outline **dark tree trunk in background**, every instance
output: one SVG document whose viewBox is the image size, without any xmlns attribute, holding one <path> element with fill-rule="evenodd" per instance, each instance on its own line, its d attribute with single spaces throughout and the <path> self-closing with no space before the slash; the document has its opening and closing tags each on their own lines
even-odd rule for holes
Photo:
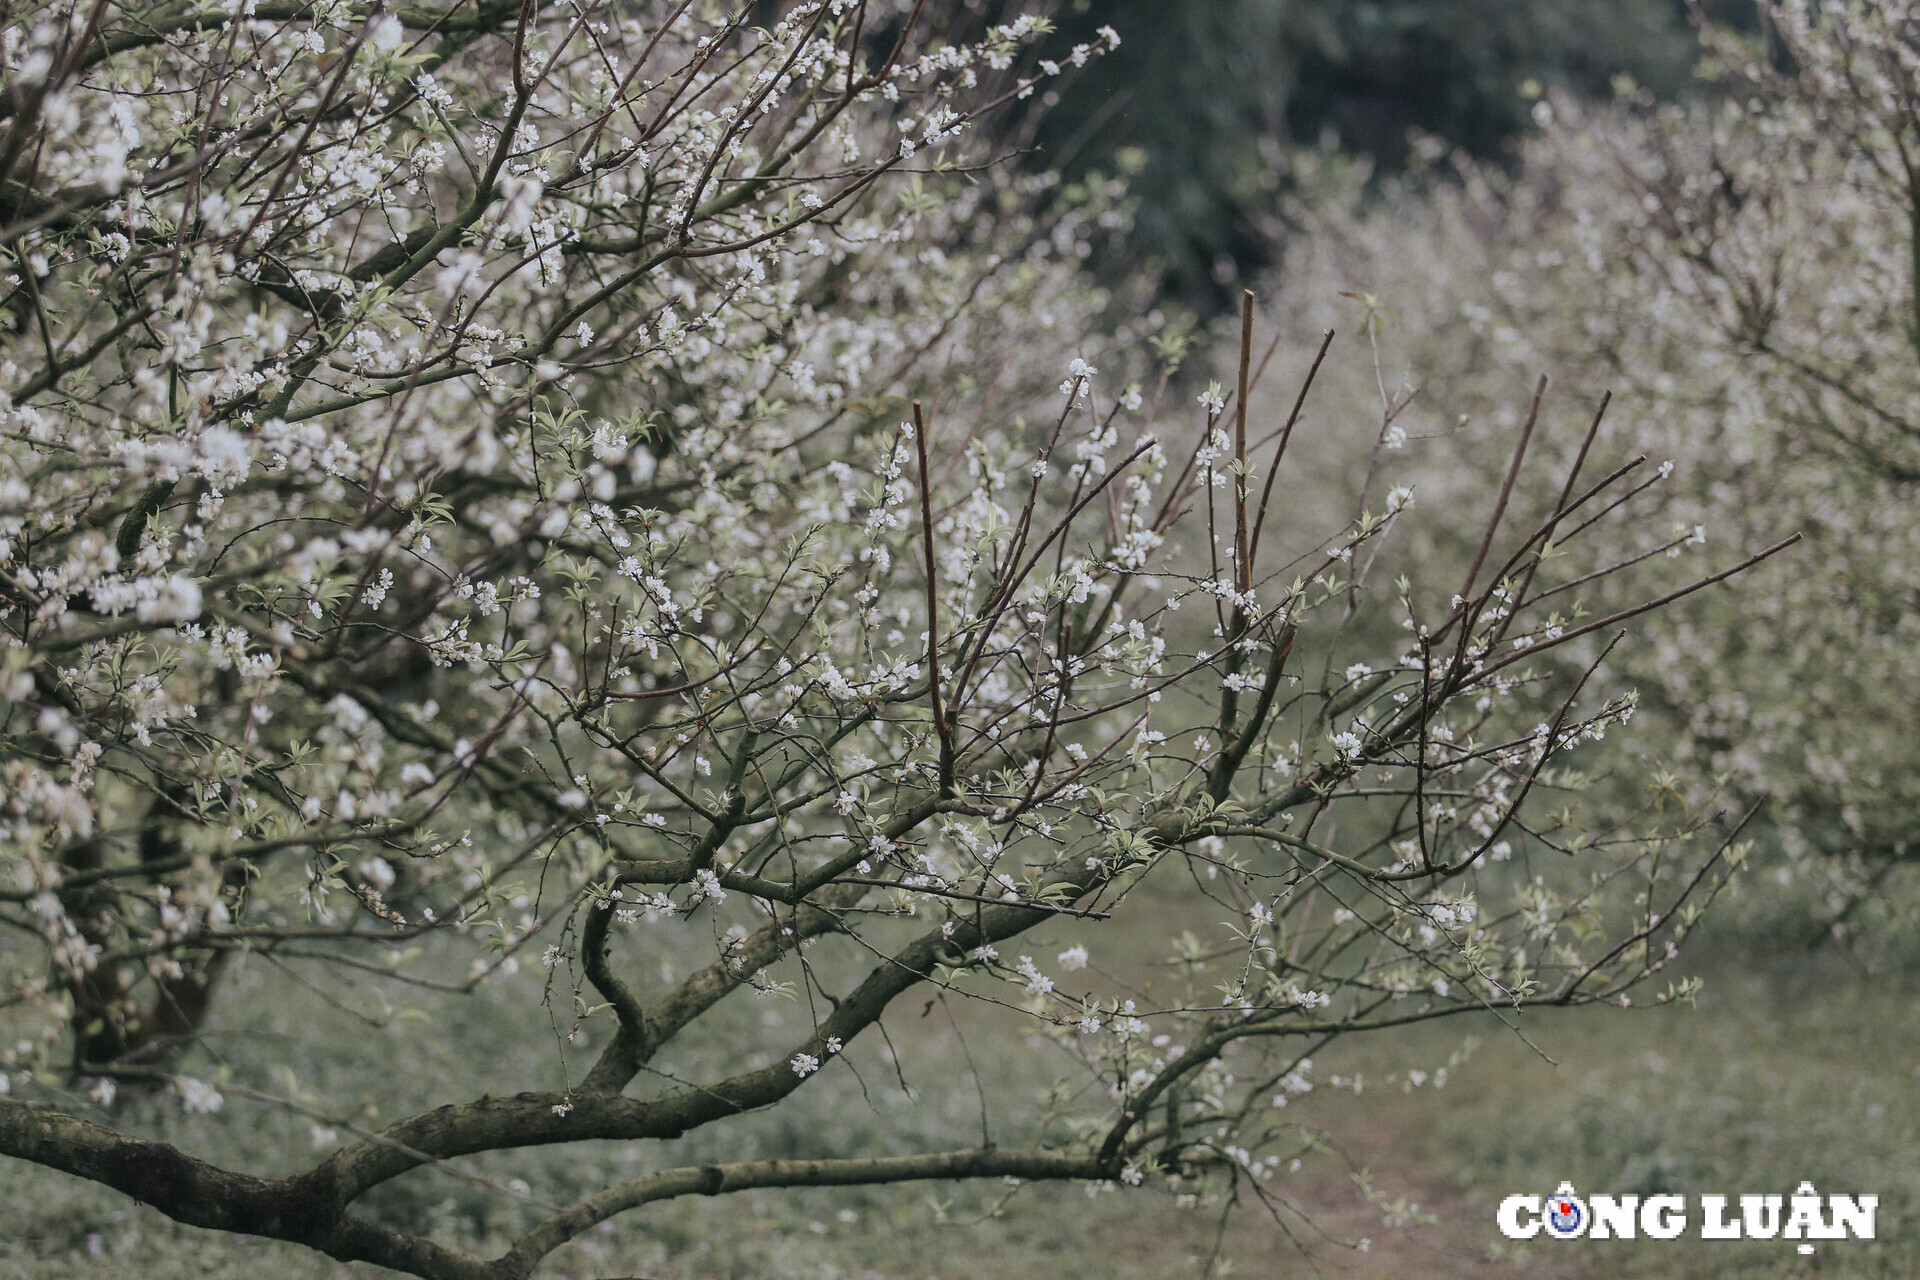
<svg viewBox="0 0 1920 1280">
<path fill-rule="evenodd" d="M 1021 13 L 1047 13 L 1059 28 L 1039 55 L 1063 62 L 1102 25 L 1114 26 L 1125 42 L 1117 52 L 1098 60 L 1054 102 L 1019 103 L 997 124 L 1009 142 L 1032 144 L 1034 165 L 1060 168 L 1069 179 L 1091 172 L 1128 172 L 1140 205 L 1129 252 L 1095 266 L 1125 272 L 1156 262 L 1169 296 L 1209 316 L 1228 309 L 1249 277 L 1272 264 L 1285 234 L 1275 206 L 1286 180 L 1282 144 L 1332 141 L 1345 151 L 1369 155 L 1387 173 L 1408 161 L 1410 134 L 1428 133 L 1484 159 L 1504 159 L 1531 123 L 1526 81 L 1590 96 L 1608 95 L 1620 74 L 1664 98 L 1692 92 L 1699 47 L 1683 0 L 1204 0 L 969 0 L 927 8 L 927 20 L 960 39 Z M 1716 19 L 1736 26 L 1757 24 L 1750 0 L 1707 0 Z M 875 48 L 890 42 L 893 32 L 875 32 Z"/>
</svg>

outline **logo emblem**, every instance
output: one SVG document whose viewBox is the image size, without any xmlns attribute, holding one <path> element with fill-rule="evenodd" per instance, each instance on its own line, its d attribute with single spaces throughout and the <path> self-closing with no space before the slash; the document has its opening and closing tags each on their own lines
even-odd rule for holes
<svg viewBox="0 0 1920 1280">
<path fill-rule="evenodd" d="M 1543 1217 L 1544 1225 L 1549 1234 L 1559 1239 L 1573 1239 L 1583 1234 L 1589 1224 L 1587 1205 L 1576 1195 L 1571 1182 L 1563 1182 L 1554 1194 L 1546 1198 Z"/>
</svg>

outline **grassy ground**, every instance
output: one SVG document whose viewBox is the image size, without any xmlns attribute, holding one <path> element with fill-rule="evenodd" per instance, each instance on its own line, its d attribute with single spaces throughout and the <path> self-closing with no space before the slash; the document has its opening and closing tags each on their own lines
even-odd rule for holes
<svg viewBox="0 0 1920 1280">
<path fill-rule="evenodd" d="M 1831 956 L 1785 963 L 1721 956 L 1697 1008 L 1532 1016 L 1525 1027 L 1539 1053 L 1497 1026 L 1452 1026 L 1327 1053 L 1318 1074 L 1347 1081 L 1300 1099 L 1300 1117 L 1324 1128 L 1331 1145 L 1279 1182 L 1273 1211 L 1247 1197 L 1224 1222 L 1222 1203 L 1183 1209 L 1152 1190 L 1087 1196 L 1079 1187 L 1024 1188 L 1004 1204 L 1005 1189 L 932 1185 L 886 1191 L 748 1195 L 671 1204 L 625 1220 L 549 1259 L 546 1276 L 832 1280 L 1079 1280 L 1113 1276 L 1199 1276 L 1210 1257 L 1218 1275 L 1452 1278 L 1504 1274 L 1558 1277 L 1910 1277 L 1920 1272 L 1920 983 L 1908 976 L 1866 976 Z M 0 1277 L 313 1277 L 366 1274 L 292 1248 L 181 1229 L 107 1192 L 13 1163 L 0 1166 Z M 1805 1178 L 1823 1190 L 1879 1193 L 1879 1240 L 1826 1244 L 1809 1260 L 1783 1242 L 1503 1242 L 1493 1228 L 1493 1206 L 1513 1191 L 1549 1192 L 1564 1178 L 1589 1191 L 1789 1192 Z M 513 1226 L 461 1182 L 416 1176 L 407 1200 L 388 1212 L 438 1214 L 452 1233 L 485 1236 Z M 876 1098 L 845 1134 L 851 1146 L 883 1142 L 931 1123 Z M 540 1186 L 586 1183 L 633 1153 L 543 1156 Z M 1440 1091 L 1379 1081 L 1449 1061 L 1469 1033 L 1481 1042 Z M 911 1032 L 928 1052 L 952 1052 L 954 1030 L 931 1018 Z M 292 1142 L 293 1131 L 268 1126 L 261 1144 Z M 1377 1196 L 1364 1198 L 1353 1172 L 1364 1169 Z M 956 1112 L 933 1127 L 965 1123 Z"/>
<path fill-rule="evenodd" d="M 1656 1277 L 1910 1277 L 1920 1273 L 1920 1027 L 1912 978 L 1861 975 L 1830 955 L 1794 963 L 1720 962 L 1696 1011 L 1665 1009 L 1536 1022 L 1535 1039 L 1561 1062 L 1550 1068 L 1513 1041 L 1491 1041 L 1444 1110 L 1423 1130 L 1421 1149 L 1450 1178 L 1478 1223 L 1487 1224 L 1499 1197 L 1517 1190 L 1550 1191 L 1564 1177 L 1587 1189 L 1637 1193 L 1772 1192 L 1787 1195 L 1804 1179 L 1823 1191 L 1880 1194 L 1877 1240 L 1825 1244 L 1809 1259 L 1784 1242 L 1532 1242 L 1520 1248 L 1520 1262 L 1575 1252 L 1591 1259 L 1590 1274 Z"/>
</svg>

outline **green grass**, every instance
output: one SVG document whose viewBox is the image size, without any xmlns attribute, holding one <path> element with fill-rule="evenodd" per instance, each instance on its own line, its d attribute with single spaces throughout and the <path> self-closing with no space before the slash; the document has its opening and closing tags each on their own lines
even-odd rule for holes
<svg viewBox="0 0 1920 1280">
<path fill-rule="evenodd" d="M 1469 1206 L 1485 1214 L 1480 1232 L 1494 1244 L 1491 1210 L 1501 1196 L 1518 1191 L 1550 1192 L 1564 1178 L 1585 1190 L 1648 1195 L 1765 1192 L 1789 1195 L 1803 1179 L 1823 1192 L 1877 1193 L 1881 1197 L 1876 1241 L 1822 1243 L 1815 1259 L 1801 1259 L 1790 1242 L 1701 1242 L 1695 1223 L 1680 1241 L 1536 1241 L 1510 1251 L 1522 1268 L 1576 1253 L 1597 1275 L 1698 1278 L 1799 1276 L 1910 1277 L 1920 1273 L 1920 1027 L 1913 1015 L 1920 986 L 1906 976 L 1869 977 L 1826 954 L 1772 962 L 1716 962 L 1697 1010 L 1592 1011 L 1585 1016 L 1531 1019 L 1529 1035 L 1560 1063 L 1553 1067 L 1511 1037 L 1491 1038 L 1424 1132 L 1421 1153 L 1455 1182 Z"/>
<path fill-rule="evenodd" d="M 1335 1047 L 1318 1058 L 1322 1085 L 1287 1114 L 1328 1134 L 1330 1148 L 1278 1182 L 1275 1192 L 1338 1239 L 1372 1238 L 1368 1255 L 1322 1240 L 1318 1273 L 1289 1240 L 1317 1238 L 1300 1214 L 1242 1204 L 1219 1243 L 1238 1275 L 1672 1277 L 1910 1277 L 1920 1272 L 1920 980 L 1910 973 L 1862 974 L 1831 953 L 1760 957 L 1728 949 L 1694 967 L 1709 979 L 1697 1007 L 1528 1014 L 1522 1029 L 1555 1066 L 1497 1023 L 1452 1023 Z M 834 1280 L 1087 1280 L 1110 1276 L 1198 1276 L 1214 1251 L 1222 1204 L 1182 1208 L 1153 1188 L 1088 1197 L 1081 1187 L 1006 1187 L 928 1184 L 894 1189 L 761 1193 L 668 1203 L 623 1218 L 549 1258 L 542 1276 Z M 964 1031 L 981 1062 L 1001 1064 L 984 1086 L 1014 1111 L 1032 1105 L 1057 1070 L 1045 1045 L 965 1008 L 955 1024 L 915 1007 L 888 1021 L 912 1096 L 876 1045 L 860 1045 L 859 1071 L 825 1075 L 809 1093 L 814 1112 L 777 1111 L 712 1127 L 668 1150 L 653 1144 L 608 1143 L 489 1156 L 465 1167 L 498 1183 L 522 1177 L 539 1197 L 563 1203 L 612 1178 L 668 1162 L 900 1150 L 980 1139 L 979 1107 L 971 1088 L 929 1089 Z M 19 1163 L 0 1160 L 0 1279 L 374 1276 L 293 1247 L 185 1229 L 106 1190 Z M 405 1108 L 558 1071 L 550 1050 L 503 1038 L 503 1026 L 436 1010 L 433 1024 L 397 1023 L 377 1080 L 347 1050 L 349 1020 L 318 998 L 306 1003 L 243 977 L 221 1010 L 222 1048 L 240 1079 L 262 1079 L 283 1035 L 299 1027 L 319 1049 L 301 1068 L 301 1085 L 333 1106 L 380 1099 L 369 1125 Z M 1564 1178 L 1589 1191 L 1790 1192 L 1804 1178 L 1823 1190 L 1879 1193 L 1879 1240 L 1825 1244 L 1811 1264 L 1782 1242 L 1502 1242 L 1492 1224 L 1498 1199 L 1516 1191 L 1548 1192 Z M 182 1117 L 175 1105 L 134 1103 L 121 1120 L 206 1156 L 265 1174 L 299 1167 L 313 1157 L 308 1121 L 231 1095 L 221 1117 Z M 532 1209 L 443 1172 L 409 1173 L 368 1198 L 362 1209 L 492 1254 L 529 1221 Z M 1438 1224 L 1394 1227 L 1360 1197 L 1350 1174 L 1365 1167 L 1383 1202 Z M 1445 1065 L 1470 1034 L 1480 1042 L 1441 1090 L 1410 1087 L 1405 1073 Z M 741 1001 L 728 1015 L 749 1023 L 806 1016 L 786 1002 Z M 713 1068 L 690 1047 L 681 1066 L 696 1073 Z"/>
</svg>

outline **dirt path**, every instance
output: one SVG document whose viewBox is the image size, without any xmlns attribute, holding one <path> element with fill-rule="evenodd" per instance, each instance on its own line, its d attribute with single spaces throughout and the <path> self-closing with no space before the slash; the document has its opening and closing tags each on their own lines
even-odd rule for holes
<svg viewBox="0 0 1920 1280">
<path fill-rule="evenodd" d="M 1560 1258 L 1530 1250 L 1522 1268 L 1489 1256 L 1489 1246 L 1500 1241 L 1494 1226 L 1495 1199 L 1468 1195 L 1432 1168 L 1417 1151 L 1415 1108 L 1389 1102 L 1345 1118 L 1338 1137 L 1351 1164 L 1369 1172 L 1376 1195 L 1387 1205 L 1403 1204 L 1405 1225 L 1384 1222 L 1382 1208 L 1368 1200 L 1344 1163 L 1329 1159 L 1273 1184 L 1304 1216 L 1283 1213 L 1279 1222 L 1256 1203 L 1243 1202 L 1227 1232 L 1223 1253 L 1235 1261 L 1231 1274 L 1269 1280 L 1318 1276 L 1348 1280 L 1470 1280 L 1503 1273 L 1538 1280 L 1582 1280 L 1592 1273 L 1571 1254 Z M 1117 1243 L 1129 1269 L 1115 1274 L 1140 1278 L 1197 1274 L 1197 1261 L 1211 1249 L 1217 1217 L 1207 1213 L 1141 1205 Z M 1363 1251 L 1348 1245 L 1364 1238 L 1369 1246 Z"/>
</svg>

